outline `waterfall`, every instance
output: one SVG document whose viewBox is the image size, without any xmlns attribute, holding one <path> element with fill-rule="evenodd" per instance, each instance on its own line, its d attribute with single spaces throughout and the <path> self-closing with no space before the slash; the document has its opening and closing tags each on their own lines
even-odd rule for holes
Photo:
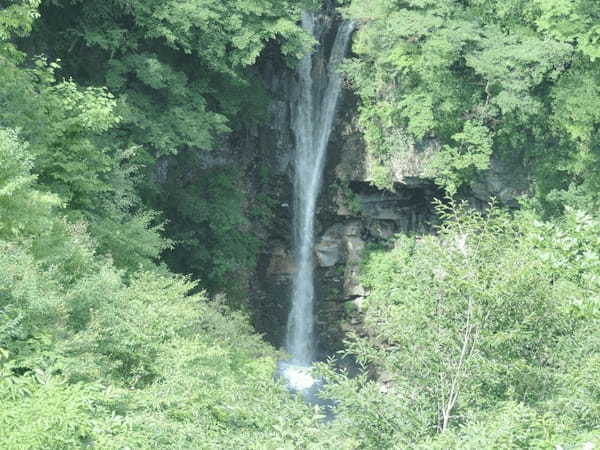
<svg viewBox="0 0 600 450">
<path fill-rule="evenodd" d="M 283 372 L 291 387 L 300 390 L 312 385 L 313 381 L 307 371 L 315 360 L 314 311 L 315 290 L 314 283 L 314 225 L 317 201 L 321 186 L 328 142 L 332 131 L 338 101 L 342 88 L 342 76 L 337 69 L 345 55 L 354 25 L 349 21 L 343 21 L 339 27 L 325 70 L 313 67 L 313 55 L 306 55 L 298 66 L 299 91 L 294 108 L 294 117 L 292 124 L 296 139 L 294 189 L 294 239 L 297 268 L 293 282 L 292 303 L 287 326 L 286 349 L 292 357 Z M 302 22 L 303 27 L 319 41 L 320 36 L 316 35 L 315 18 L 311 13 L 305 13 Z"/>
</svg>

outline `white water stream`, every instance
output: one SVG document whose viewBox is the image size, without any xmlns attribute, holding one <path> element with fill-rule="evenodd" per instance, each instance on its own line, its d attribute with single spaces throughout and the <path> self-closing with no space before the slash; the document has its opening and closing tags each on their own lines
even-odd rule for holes
<svg viewBox="0 0 600 450">
<path fill-rule="evenodd" d="M 293 281 L 292 304 L 287 326 L 286 348 L 292 359 L 283 365 L 283 374 L 290 388 L 300 391 L 310 388 L 315 382 L 310 373 L 310 368 L 315 359 L 314 314 L 315 289 L 314 282 L 314 225 L 317 201 L 321 187 L 327 147 L 332 130 L 338 101 L 342 88 L 342 76 L 337 69 L 345 55 L 354 26 L 352 22 L 344 21 L 339 27 L 325 70 L 313 67 L 313 55 L 307 55 L 301 62 L 298 68 L 299 88 L 298 100 L 294 106 L 294 119 L 292 124 L 296 139 L 294 191 L 295 198 L 294 219 L 295 246 L 297 270 Z M 303 27 L 319 40 L 320 36 L 316 35 L 315 18 L 311 13 L 305 13 L 302 21 Z"/>
</svg>

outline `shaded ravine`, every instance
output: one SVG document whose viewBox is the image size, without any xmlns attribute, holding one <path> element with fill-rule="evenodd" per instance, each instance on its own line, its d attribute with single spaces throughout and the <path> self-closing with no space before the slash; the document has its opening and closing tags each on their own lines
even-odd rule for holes
<svg viewBox="0 0 600 450">
<path fill-rule="evenodd" d="M 344 21 L 339 26 L 329 59 L 324 70 L 313 67 L 313 55 L 306 55 L 298 66 L 299 92 L 298 99 L 293 107 L 294 113 L 292 124 L 296 140 L 294 186 L 294 239 L 297 271 L 294 276 L 291 307 L 287 325 L 286 348 L 292 359 L 282 364 L 282 373 L 288 385 L 292 390 L 301 391 L 308 389 L 315 383 L 310 373 L 311 364 L 315 361 L 314 310 L 315 297 L 314 274 L 314 227 L 317 201 L 321 188 L 328 144 L 332 130 L 338 102 L 342 89 L 343 78 L 338 70 L 339 64 L 343 61 L 354 26 L 351 21 Z M 302 21 L 303 27 L 319 41 L 315 25 L 315 16 L 310 13 L 305 13 Z"/>
</svg>

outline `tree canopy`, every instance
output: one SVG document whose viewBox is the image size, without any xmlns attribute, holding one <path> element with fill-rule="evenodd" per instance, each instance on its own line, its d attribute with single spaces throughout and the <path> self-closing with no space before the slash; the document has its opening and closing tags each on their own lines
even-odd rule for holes
<svg viewBox="0 0 600 450">
<path fill-rule="evenodd" d="M 104 0 L 0 0 L 0 446 L 9 450 L 38 449 L 376 449 L 587 448 L 600 444 L 600 215 L 599 136 L 600 112 L 600 3 L 594 0 L 350 0 L 332 2 L 357 23 L 352 55 L 343 68 L 359 103 L 358 117 L 368 150 L 384 175 L 391 158 L 415 144 L 439 143 L 424 173 L 448 194 L 438 205 L 439 227 L 425 235 L 399 235 L 367 248 L 361 270 L 366 296 L 342 353 L 356 361 L 358 373 L 350 375 L 332 364 L 318 364 L 323 398 L 333 399 L 333 416 L 291 394 L 274 376 L 281 354 L 252 329 L 247 310 L 247 280 L 264 243 L 256 230 L 268 222 L 274 200 L 268 170 L 259 166 L 253 188 L 260 206 L 250 204 L 242 168 L 234 162 L 213 166 L 204 163 L 263 120 L 270 99 L 258 72 L 265 54 L 291 67 L 315 44 L 299 23 L 302 11 L 323 6 L 316 0 Z M 530 178 L 531 196 L 510 209 L 493 202 L 479 209 L 460 200 L 496 158 L 522 166 Z"/>
<path fill-rule="evenodd" d="M 360 116 L 368 146 L 375 157 L 384 165 L 389 152 L 403 152 L 403 142 L 436 139 L 444 146 L 430 164 L 427 174 L 454 192 L 488 167 L 491 155 L 495 154 L 506 160 L 514 160 L 528 167 L 539 194 L 539 200 L 548 208 L 556 207 L 554 198 L 592 194 L 585 186 L 595 185 L 595 175 L 587 170 L 597 162 L 597 90 L 600 85 L 597 63 L 599 5 L 590 1 L 510 1 L 501 3 L 476 0 L 462 2 L 446 1 L 403 1 L 377 0 L 370 2 L 355 0 L 346 8 L 346 14 L 360 22 L 360 27 L 353 49 L 357 56 L 347 64 L 347 71 L 362 103 Z"/>
</svg>

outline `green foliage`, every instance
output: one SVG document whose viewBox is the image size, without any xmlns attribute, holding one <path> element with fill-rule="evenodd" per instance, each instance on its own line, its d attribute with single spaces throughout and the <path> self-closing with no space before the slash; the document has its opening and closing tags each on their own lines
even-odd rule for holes
<svg viewBox="0 0 600 450">
<path fill-rule="evenodd" d="M 56 83 L 54 74 L 58 64 L 48 64 L 43 60 L 36 60 L 36 69 L 22 70 L 16 66 L 5 65 L 2 69 L 5 80 L 2 86 L 2 100 L 8 106 L 2 115 L 3 124 L 19 129 L 23 138 L 29 142 L 31 151 L 36 158 L 36 168 L 45 184 L 75 207 L 89 207 L 95 195 L 100 195 L 108 189 L 102 176 L 111 169 L 112 163 L 109 149 L 95 144 L 94 139 L 118 122 L 118 117 L 113 115 L 114 99 L 103 89 L 89 88 L 81 91 L 73 82 Z"/>
<path fill-rule="evenodd" d="M 578 0 L 574 1 L 560 0 L 553 0 L 547 1 L 535 0 L 535 4 L 539 8 L 541 13 L 535 23 L 550 36 L 564 42 L 577 42 L 578 49 L 593 61 L 600 56 L 600 28 L 597 22 L 598 15 L 600 8 L 597 3 L 592 0 Z"/>
<path fill-rule="evenodd" d="M 92 407 L 91 395 L 94 390 L 88 386 L 67 384 L 63 379 L 38 370 L 33 374 L 15 378 L 6 368 L 0 368 L 0 397 L 2 404 L 0 411 L 0 429 L 3 433 L 2 443 L 4 448 L 8 450 L 35 449 L 48 449 L 83 448 L 87 438 L 93 430 L 94 424 L 89 414 Z"/>
<path fill-rule="evenodd" d="M 16 133 L 8 129 L 0 129 L 0 208 L 3 213 L 0 219 L 0 239 L 25 239 L 34 235 L 38 235 L 43 233 L 52 226 L 49 216 L 52 208 L 59 206 L 60 202 L 58 197 L 38 191 L 33 188 L 36 177 L 30 173 L 33 164 L 32 157 L 23 143 L 19 142 Z"/>
<path fill-rule="evenodd" d="M 7 0 L 0 3 L 0 56 L 9 57 L 16 59 L 22 58 L 23 54 L 17 51 L 10 41 L 14 36 L 25 36 L 30 32 L 34 21 L 39 17 L 38 8 L 42 0 Z"/>
<path fill-rule="evenodd" d="M 56 195 L 45 193 L 30 171 L 36 167 L 26 145 L 11 130 L 0 130 L 0 402 L 0 432 L 4 449 L 125 448 L 223 448 L 228 445 L 247 449 L 307 447 L 320 439 L 320 412 L 291 397 L 281 384 L 272 380 L 278 354 L 254 333 L 246 317 L 214 301 L 209 303 L 203 294 L 189 295 L 197 286 L 189 280 L 152 269 L 127 275 L 114 267 L 110 259 L 99 256 L 83 225 L 70 223 L 60 214 L 67 213 Z"/>
<path fill-rule="evenodd" d="M 37 59 L 33 68 L 26 69 L 4 58 L 0 68 L 3 81 L 0 85 L 0 102 L 5 106 L 0 113 L 0 123 L 18 130 L 19 139 L 27 141 L 27 163 L 44 189 L 58 195 L 68 209 L 66 213 L 72 221 L 85 221 L 103 253 L 111 255 L 120 267 L 136 270 L 140 264 L 146 266 L 171 244 L 158 235 L 162 228 L 156 221 L 156 214 L 144 208 L 136 191 L 140 175 L 139 167 L 135 162 L 136 149 L 121 150 L 104 135 L 120 121 L 115 112 L 116 103 L 112 95 L 102 88 L 81 88 L 71 81 L 58 82 L 55 75 L 60 65 Z M 20 212 L 16 211 L 10 215 L 21 222 Z M 38 220 L 36 214 L 29 214 L 32 220 Z"/>
<path fill-rule="evenodd" d="M 351 188 L 348 180 L 341 180 L 337 179 L 334 188 L 336 192 L 337 199 L 341 202 L 341 206 L 345 207 L 352 215 L 357 216 L 361 216 L 361 205 L 357 195 L 353 192 Z"/>
<path fill-rule="evenodd" d="M 293 59 L 297 58 L 310 46 L 311 40 L 296 24 L 302 8 L 311 5 L 310 1 L 302 2 L 263 0 L 125 1 L 118 0 L 107 3 L 92 3 L 75 1 L 46 3 L 33 37 L 53 55 L 61 57 L 69 74 L 84 82 L 107 87 L 120 97 L 119 113 L 124 119 L 118 136 L 127 142 L 146 146 L 155 156 L 175 153 L 183 148 L 214 149 L 218 137 L 229 130 L 239 120 L 249 120 L 265 102 L 261 87 L 246 68 L 255 63 L 268 42 L 279 42 L 283 53 Z"/>
<path fill-rule="evenodd" d="M 347 349 L 379 376 L 379 383 L 360 378 L 351 380 L 326 370 L 326 376 L 337 383 L 326 388 L 326 392 L 338 400 L 339 420 L 346 423 L 344 434 L 354 439 L 360 448 L 552 448 L 558 444 L 574 443 L 598 427 L 597 363 L 600 349 L 594 328 L 598 326 L 599 314 L 598 286 L 600 270 L 597 238 L 600 221 L 588 214 L 571 209 L 560 222 L 543 222 L 526 210 L 513 217 L 493 207 L 483 215 L 462 204 L 439 205 L 442 222 L 438 235 L 398 239 L 392 251 L 372 251 L 365 263 L 363 281 L 368 293 L 363 334 L 353 336 Z"/>
<path fill-rule="evenodd" d="M 0 1 L 0 436 L 6 449 L 125 448 L 347 449 L 418 448 L 578 448 L 600 441 L 600 339 L 600 220 L 591 212 L 598 203 L 599 42 L 598 7 L 593 0 L 553 1 L 352 0 L 336 2 L 360 24 L 347 74 L 361 100 L 360 117 L 378 184 L 391 186 L 387 165 L 396 154 L 434 141 L 442 149 L 431 158 L 426 174 L 454 194 L 488 168 L 491 156 L 519 161 L 532 167 L 537 197 L 513 216 L 492 206 L 485 214 L 456 203 L 440 206 L 442 224 L 436 236 L 399 237 L 393 250 L 372 250 L 364 266 L 364 285 L 369 291 L 361 335 L 351 335 L 347 349 L 370 373 L 354 377 L 323 366 L 324 395 L 336 399 L 336 419 L 323 424 L 321 411 L 290 395 L 273 377 L 278 354 L 254 333 L 245 315 L 224 305 L 241 302 L 260 245 L 248 217 L 265 224 L 270 209 L 250 206 L 242 189 L 244 172 L 203 151 L 218 151 L 224 134 L 261 120 L 267 99 L 254 67 L 266 47 L 276 45 L 291 63 L 313 43 L 297 24 L 302 9 L 318 7 L 316 1 L 236 0 L 133 1 L 85 2 L 74 0 L 43 2 L 38 23 L 38 1 Z M 155 264 L 159 259 L 201 280 L 201 285 Z M 225 290 L 231 297 L 209 299 L 201 287 L 212 295 Z M 546 221 L 534 209 L 555 215 Z"/>
<path fill-rule="evenodd" d="M 430 176 L 447 189 L 450 194 L 455 194 L 461 185 L 469 181 L 477 170 L 483 170 L 489 168 L 489 160 L 492 154 L 493 141 L 488 128 L 481 124 L 470 121 L 466 121 L 462 132 L 455 134 L 452 138 L 458 146 L 445 146 L 441 152 L 435 154 L 426 171 L 426 175 Z"/>
<path fill-rule="evenodd" d="M 165 253 L 165 259 L 174 270 L 184 273 L 188 272 L 202 280 L 202 284 L 212 293 L 226 291 L 231 302 L 241 302 L 246 292 L 247 275 L 253 269 L 260 242 L 253 234 L 248 218 L 251 214 L 241 187 L 241 175 L 239 169 L 230 165 L 208 169 L 203 168 L 196 155 L 187 153 L 169 160 L 166 179 L 154 202 L 164 213 L 169 222 L 166 229 L 169 236 L 176 242 L 171 252 Z"/>
<path fill-rule="evenodd" d="M 0 12 L 0 39 L 4 41 L 9 39 L 14 35 L 18 35 L 22 36 L 29 33 L 34 20 L 38 17 L 37 8 L 40 2 L 39 0 L 11 0 L 3 2 Z"/>
<path fill-rule="evenodd" d="M 50 449 L 95 447 L 100 448 L 220 448 L 227 443 L 235 443 L 236 448 L 279 448 L 292 442 L 303 443 L 318 429 L 318 416 L 299 401 L 292 401 L 283 387 L 272 380 L 275 353 L 252 332 L 245 317 L 207 303 L 205 297 L 185 295 L 193 285 L 185 280 L 148 273 L 141 274 L 129 285 L 123 284 L 118 273 L 104 265 L 98 273 L 86 276 L 67 292 L 52 293 L 52 282 L 40 286 L 46 296 L 52 295 L 58 305 L 52 309 L 37 300 L 37 307 L 44 307 L 46 321 L 29 330 L 29 338 L 13 335 L 9 348 L 9 358 L 1 367 L 0 396 L 3 400 L 0 423 L 4 443 L 10 448 Z M 5 306 L 25 312 L 20 300 Z M 3 292 L 15 290 L 3 282 Z M 20 266 L 27 273 L 34 269 Z M 68 314 L 57 314 L 61 309 Z"/>
<path fill-rule="evenodd" d="M 314 0 L 258 0 L 114 1 L 95 3 L 70 0 L 44 2 L 30 37 L 19 41 L 20 47 L 34 54 L 44 53 L 57 62 L 27 72 L 16 67 L 12 87 L 6 84 L 8 101 L 24 97 L 32 99 L 14 108 L 16 119 L 9 117 L 5 125 L 17 128 L 36 154 L 36 171 L 43 182 L 70 204 L 69 218 L 87 222 L 100 252 L 111 255 L 118 267 L 134 270 L 141 265 L 146 269 L 164 253 L 171 268 L 182 273 L 193 273 L 212 293 L 225 289 L 239 297 L 244 290 L 246 270 L 252 268 L 258 243 L 252 236 L 247 237 L 250 212 L 244 205 L 237 176 L 208 170 L 202 172 L 202 180 L 192 182 L 184 164 L 210 152 L 218 152 L 227 134 L 265 119 L 269 99 L 255 67 L 265 47 L 277 48 L 288 63 L 294 63 L 315 42 L 298 24 L 302 10 L 319 6 Z M 160 161 L 168 159 L 178 166 L 163 187 L 158 183 L 155 171 Z M 181 195 L 179 177 L 195 185 Z M 147 206 L 161 210 L 159 214 L 148 210 Z M 240 278 L 239 283 L 230 283 L 231 278 Z"/>
<path fill-rule="evenodd" d="M 352 449 L 359 448 L 369 449 L 394 448 L 412 448 L 423 434 L 428 418 L 418 407 L 418 397 L 411 396 L 412 392 L 402 386 L 397 386 L 397 395 L 384 395 L 386 389 L 369 380 L 363 375 L 352 378 L 331 368 L 321 366 L 320 370 L 327 382 L 322 394 L 328 398 L 334 398 L 337 402 L 335 410 L 336 418 L 332 425 L 331 433 L 339 438 L 340 448 Z"/>
<path fill-rule="evenodd" d="M 427 175 L 452 192 L 469 183 L 488 168 L 492 154 L 501 159 L 526 165 L 533 176 L 540 204 L 547 212 L 560 213 L 559 203 L 574 189 L 579 189 L 578 197 L 586 195 L 588 201 L 596 196 L 598 181 L 596 175 L 586 170 L 597 163 L 597 130 L 599 121 L 596 104 L 599 81 L 596 68 L 600 46 L 597 22 L 599 6 L 592 0 L 512 1 L 499 3 L 482 0 L 463 2 L 403 2 L 354 0 L 346 8 L 346 14 L 361 23 L 353 47 L 356 57 L 346 65 L 346 70 L 362 102 L 359 117 L 372 158 L 385 165 L 390 153 L 402 153 L 406 147 L 394 137 L 406 134 L 415 141 L 438 140 L 441 149 L 427 167 Z"/>
<path fill-rule="evenodd" d="M 534 410 L 522 404 L 511 402 L 499 404 L 496 411 L 491 412 L 488 416 L 469 426 L 461 429 L 459 433 L 446 433 L 418 447 L 424 449 L 468 449 L 472 450 L 485 448 L 490 449 L 552 449 L 556 448 L 557 437 L 554 432 L 556 425 L 554 418 L 541 416 Z"/>
</svg>

